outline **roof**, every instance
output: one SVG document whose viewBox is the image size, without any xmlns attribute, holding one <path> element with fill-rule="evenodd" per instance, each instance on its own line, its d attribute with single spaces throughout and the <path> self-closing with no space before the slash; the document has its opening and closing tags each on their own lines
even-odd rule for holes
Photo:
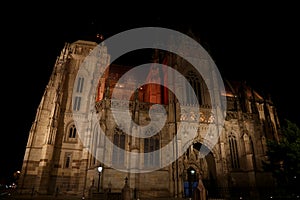
<svg viewBox="0 0 300 200">
<path fill-rule="evenodd" d="M 262 100 L 264 99 L 262 95 L 253 88 L 247 84 L 247 83 L 243 81 L 225 80 L 224 79 L 224 84 L 226 92 L 226 96 L 230 97 L 234 97 L 239 96 L 239 95 L 243 90 L 247 98 L 251 98 L 254 96 L 255 99 L 258 100 Z"/>
</svg>

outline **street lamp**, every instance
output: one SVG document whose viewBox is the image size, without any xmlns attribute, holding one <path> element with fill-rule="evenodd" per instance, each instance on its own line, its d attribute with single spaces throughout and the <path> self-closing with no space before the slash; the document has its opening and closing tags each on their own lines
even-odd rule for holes
<svg viewBox="0 0 300 200">
<path fill-rule="evenodd" d="M 19 170 L 15 172 L 14 171 L 13 177 L 14 175 L 14 182 L 18 187 L 18 181 L 20 177 L 21 173 Z"/>
<path fill-rule="evenodd" d="M 102 165 L 101 167 L 100 165 L 97 169 L 98 171 L 98 192 L 100 192 L 100 181 L 101 173 L 103 169 Z"/>
<path fill-rule="evenodd" d="M 188 180 L 189 185 L 188 194 L 189 197 L 192 197 L 193 191 L 194 190 L 193 186 L 194 184 L 196 171 L 193 169 L 189 169 Z"/>
</svg>

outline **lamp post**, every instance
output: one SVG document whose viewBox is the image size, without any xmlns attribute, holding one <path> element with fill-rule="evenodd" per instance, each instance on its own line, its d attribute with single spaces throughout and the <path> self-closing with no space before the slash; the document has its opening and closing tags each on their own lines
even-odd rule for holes
<svg viewBox="0 0 300 200">
<path fill-rule="evenodd" d="M 103 169 L 102 165 L 101 167 L 100 165 L 97 169 L 98 171 L 98 192 L 100 192 L 100 183 L 101 173 Z"/>
<path fill-rule="evenodd" d="M 190 169 L 188 173 L 189 173 L 188 175 L 189 189 L 188 196 L 191 197 L 192 197 L 193 191 L 194 187 L 193 189 L 194 182 L 194 178 L 196 171 L 194 169 Z"/>
<path fill-rule="evenodd" d="M 17 187 L 18 186 L 19 188 L 19 186 L 18 182 L 20 178 L 21 173 L 18 169 L 18 171 L 14 172 L 13 176 L 14 180 L 14 185 L 15 183 Z"/>
</svg>

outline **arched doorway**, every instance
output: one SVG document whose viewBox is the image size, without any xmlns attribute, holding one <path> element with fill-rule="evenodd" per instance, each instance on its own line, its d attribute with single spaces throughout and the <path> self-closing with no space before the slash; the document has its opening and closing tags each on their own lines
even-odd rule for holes
<svg viewBox="0 0 300 200">
<path fill-rule="evenodd" d="M 199 175 L 200 173 L 205 187 L 209 190 L 213 188 L 216 188 L 217 184 L 216 165 L 214 156 L 211 150 L 210 150 L 201 143 L 199 142 L 194 142 L 187 150 L 184 155 L 184 178 L 183 182 L 184 188 L 184 196 L 187 198 L 192 197 L 193 191 L 197 187 Z"/>
<path fill-rule="evenodd" d="M 193 167 L 191 167 L 187 169 L 187 176 L 186 176 L 187 178 L 184 182 L 184 196 L 187 197 L 192 197 L 192 195 L 194 191 L 197 186 L 197 181 L 198 179 L 196 171 Z"/>
</svg>

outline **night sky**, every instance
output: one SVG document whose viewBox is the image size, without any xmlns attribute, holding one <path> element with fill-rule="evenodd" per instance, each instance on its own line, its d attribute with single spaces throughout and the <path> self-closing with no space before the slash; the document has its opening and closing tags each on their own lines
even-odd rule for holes
<svg viewBox="0 0 300 200">
<path fill-rule="evenodd" d="M 48 4 L 35 8 L 28 4 L 29 9 L 17 9 L 12 6 L 5 16 L 1 16 L 2 56 L 2 77 L 1 81 L 2 97 L 2 125 L 0 176 L 1 180 L 6 179 L 12 175 L 14 171 L 20 170 L 30 128 L 35 116 L 36 110 L 39 104 L 53 68 L 55 60 L 66 42 L 74 42 L 80 39 L 95 39 L 98 32 L 106 38 L 123 31 L 134 28 L 152 26 L 170 28 L 184 33 L 191 31 L 200 38 L 201 45 L 208 51 L 220 71 L 223 78 L 234 80 L 242 80 L 247 82 L 259 91 L 270 94 L 282 119 L 286 118 L 300 126 L 298 93 L 299 89 L 299 35 L 299 12 L 296 5 L 278 4 L 273 3 L 268 5 L 254 4 L 217 6 L 199 4 L 185 6 L 179 5 L 175 8 L 169 9 L 158 4 L 151 5 L 152 10 L 144 4 L 139 8 L 134 7 L 130 9 L 120 6 L 121 11 L 108 6 L 92 5 L 83 4 L 78 7 L 61 7 L 57 5 L 48 8 Z"/>
</svg>

